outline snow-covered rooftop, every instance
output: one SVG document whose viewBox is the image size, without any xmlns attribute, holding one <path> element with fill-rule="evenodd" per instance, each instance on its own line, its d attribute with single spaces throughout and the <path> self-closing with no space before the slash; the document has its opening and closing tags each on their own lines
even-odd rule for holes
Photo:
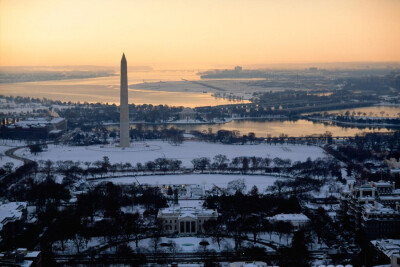
<svg viewBox="0 0 400 267">
<path fill-rule="evenodd" d="M 393 185 L 389 182 L 378 181 L 380 182 L 375 182 L 374 185 L 378 187 L 383 187 L 383 186 L 387 187 L 391 187 Z"/>
<path fill-rule="evenodd" d="M 268 263 L 255 261 L 253 262 L 236 262 L 230 263 L 229 267 L 265 267 L 269 266 L 266 264 Z"/>
<path fill-rule="evenodd" d="M 59 117 L 57 118 L 29 118 L 25 120 L 17 122 L 14 124 L 17 126 L 25 128 L 34 127 L 43 127 L 54 124 L 57 124 L 65 120 L 64 119 Z"/>
<path fill-rule="evenodd" d="M 372 240 L 371 242 L 375 247 L 381 251 L 390 258 L 392 254 L 400 254 L 400 239 L 382 239 L 380 240 Z"/>
<path fill-rule="evenodd" d="M 382 200 L 396 200 L 400 201 L 400 195 L 386 195 L 384 196 L 383 196 L 378 197 Z"/>
<path fill-rule="evenodd" d="M 278 214 L 270 218 L 274 219 L 272 220 L 283 221 L 289 221 L 287 222 L 296 221 L 302 221 L 307 222 L 311 220 L 305 215 L 301 213 L 299 214 Z"/>
<path fill-rule="evenodd" d="M 23 210 L 27 208 L 27 203 L 25 202 L 7 202 L 9 203 L 4 203 L 0 205 L 0 231 L 7 222 L 21 219 L 23 214 Z"/>
<path fill-rule="evenodd" d="M 182 218 L 189 217 L 196 218 L 199 216 L 205 216 L 209 217 L 210 216 L 215 216 L 215 218 L 218 214 L 216 210 L 199 208 L 200 207 L 186 207 L 174 206 L 176 207 L 172 207 L 164 208 L 159 210 L 158 217 L 167 216 L 178 216 L 178 218 Z"/>
<path fill-rule="evenodd" d="M 378 215 L 391 214 L 396 215 L 394 214 L 400 215 L 400 212 L 397 211 L 389 207 L 387 207 L 378 202 L 374 202 L 373 204 L 371 203 L 364 204 L 364 214 L 369 215 Z"/>
<path fill-rule="evenodd" d="M 34 260 L 38 258 L 38 257 L 41 252 L 39 251 L 29 251 L 25 248 L 19 248 L 9 253 L 1 253 L 0 256 L 0 265 L 3 266 L 2 264 L 5 264 L 5 266 L 17 266 L 26 267 L 33 266 L 33 264 Z M 23 256 L 23 260 L 17 262 L 15 265 L 10 262 L 10 259 L 14 259 L 17 254 Z"/>
</svg>

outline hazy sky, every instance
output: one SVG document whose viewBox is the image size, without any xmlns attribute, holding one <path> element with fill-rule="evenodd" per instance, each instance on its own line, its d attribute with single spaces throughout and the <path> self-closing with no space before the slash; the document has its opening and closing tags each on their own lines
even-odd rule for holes
<svg viewBox="0 0 400 267">
<path fill-rule="evenodd" d="M 219 65 L 328 62 L 371 61 L 400 61 L 400 0 L 278 0 L 274 1 L 260 0 L 83 0 L 0 0 L 0 65 L 118 65 L 123 51 L 127 56 L 129 65 L 146 65 L 156 67 L 207 67 Z"/>
</svg>

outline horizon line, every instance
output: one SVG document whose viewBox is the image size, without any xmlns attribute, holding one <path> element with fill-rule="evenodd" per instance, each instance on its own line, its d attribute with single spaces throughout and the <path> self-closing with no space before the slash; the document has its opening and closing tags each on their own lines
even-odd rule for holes
<svg viewBox="0 0 400 267">
<path fill-rule="evenodd" d="M 210 66 L 213 65 L 216 67 L 231 66 L 233 67 L 238 66 L 269 66 L 290 65 L 294 66 L 299 65 L 309 65 L 332 64 L 400 64 L 400 61 L 327 61 L 323 62 L 308 62 L 286 63 L 249 63 L 243 64 L 239 63 L 231 64 L 222 64 L 224 63 L 216 64 L 209 64 Z M 109 68 L 119 67 L 119 64 L 112 65 L 86 64 L 61 64 L 59 65 L 0 65 L 0 68 L 4 68 L 8 67 L 12 68 L 25 67 L 111 67 Z M 134 67 L 155 68 L 150 65 L 128 65 L 128 67 Z M 163 65 L 171 65 L 170 69 L 174 69 L 171 64 L 160 64 Z M 192 69 L 197 67 L 187 67 L 187 69 Z M 156 68 L 159 69 L 161 68 Z"/>
</svg>

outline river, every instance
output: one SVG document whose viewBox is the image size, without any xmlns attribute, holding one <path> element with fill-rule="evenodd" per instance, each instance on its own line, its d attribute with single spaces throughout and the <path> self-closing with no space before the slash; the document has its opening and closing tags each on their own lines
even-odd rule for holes
<svg viewBox="0 0 400 267">
<path fill-rule="evenodd" d="M 199 80 L 197 71 L 171 70 L 166 71 L 160 70 L 129 72 L 129 85 L 137 84 L 139 88 L 129 89 L 130 96 L 129 103 L 140 104 L 166 104 L 172 106 L 184 106 L 188 107 L 209 106 L 236 103 L 223 98 L 214 98 L 210 92 L 204 91 L 202 87 L 191 88 L 190 82 L 186 84 L 173 81 L 192 80 Z M 119 89 L 120 77 L 114 76 L 96 78 L 30 82 L 20 83 L 0 84 L 0 92 L 5 95 L 26 96 L 76 102 L 86 102 L 119 103 Z M 175 126 L 188 132 L 195 130 L 216 132 L 221 129 L 230 130 L 238 130 L 242 135 L 253 131 L 258 137 L 277 136 L 284 134 L 291 136 L 303 136 L 330 132 L 335 136 L 351 136 L 365 132 L 372 132 L 376 131 L 385 132 L 390 130 L 386 128 L 369 128 L 343 127 L 327 123 L 313 122 L 305 120 L 291 121 L 245 120 L 234 120 L 223 124 L 202 124 L 180 125 Z M 369 107 L 353 109 L 356 113 L 360 112 L 368 115 L 379 116 L 397 117 L 400 112 L 400 107 Z M 177 91 L 161 91 L 154 87 L 157 83 L 161 85 L 166 82 L 173 82 L 172 86 L 182 87 Z M 238 82 L 234 86 L 241 86 Z"/>
<path fill-rule="evenodd" d="M 119 104 L 120 92 L 120 79 L 119 75 L 95 78 L 61 80 L 13 83 L 6 83 L 0 84 L 0 92 L 4 95 L 20 96 L 38 98 L 44 98 L 64 101 L 79 102 Z M 213 97 L 211 93 L 206 90 L 207 88 L 198 88 L 194 91 L 190 82 L 186 82 L 187 88 L 180 88 L 180 91 L 166 91 L 154 89 L 150 90 L 145 86 L 133 89 L 129 87 L 129 103 L 140 104 L 151 104 L 155 105 L 164 104 L 171 106 L 183 106 L 187 107 L 212 106 L 236 103 L 227 99 L 217 98 Z M 175 70 L 163 70 L 155 71 L 149 71 L 129 72 L 128 79 L 130 85 L 152 83 L 158 82 L 162 83 L 174 81 L 191 80 L 198 80 L 199 78 L 195 71 Z"/>
<path fill-rule="evenodd" d="M 240 135 L 246 135 L 250 132 L 255 133 L 256 137 L 277 137 L 284 134 L 290 137 L 295 137 L 317 135 L 325 134 L 327 132 L 332 133 L 332 136 L 353 136 L 368 132 L 388 132 L 394 130 L 384 127 L 360 127 L 348 126 L 344 127 L 329 123 L 314 122 L 306 120 L 289 121 L 285 120 L 245 119 L 247 120 L 233 120 L 227 123 L 215 124 L 168 124 L 164 125 L 142 124 L 144 128 L 151 129 L 165 127 L 169 128 L 174 127 L 183 130 L 187 133 L 194 131 L 203 131 L 215 133 L 220 130 L 239 131 Z M 108 126 L 108 129 L 113 130 L 118 130 L 118 126 Z M 135 128 L 136 124 L 132 123 L 130 127 Z"/>
</svg>

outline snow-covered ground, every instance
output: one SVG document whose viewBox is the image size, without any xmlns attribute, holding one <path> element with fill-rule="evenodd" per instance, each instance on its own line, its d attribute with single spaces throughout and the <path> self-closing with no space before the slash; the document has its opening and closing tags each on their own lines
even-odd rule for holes
<svg viewBox="0 0 400 267">
<path fill-rule="evenodd" d="M 293 161 L 304 161 L 309 157 L 313 159 L 326 156 L 322 148 L 314 146 L 298 145 L 272 145 L 264 144 L 252 145 L 248 144 L 244 145 L 228 145 L 224 144 L 195 141 L 186 141 L 182 144 L 177 146 L 164 141 L 148 141 L 145 143 L 137 143 L 131 148 L 123 149 L 115 147 L 106 147 L 96 146 L 78 147 L 55 145 L 49 145 L 47 151 L 42 152 L 35 156 L 31 154 L 27 148 L 20 150 L 15 154 L 35 160 L 51 160 L 56 161 L 61 160 L 86 161 L 93 162 L 97 160 L 102 160 L 104 156 L 109 157 L 111 163 L 121 163 L 130 162 L 131 164 L 142 163 L 163 157 L 181 160 L 184 167 L 192 167 L 191 159 L 202 157 L 208 157 L 211 159 L 218 154 L 226 155 L 230 159 L 239 156 L 251 156 L 290 159 Z"/>
<path fill-rule="evenodd" d="M 157 251 L 161 252 L 178 253 L 206 251 L 233 251 L 234 247 L 234 240 L 231 238 L 222 238 L 219 248 L 217 242 L 210 237 L 199 237 L 189 236 L 185 237 L 183 236 L 174 238 L 170 237 L 161 237 L 157 242 Z M 64 249 L 62 249 L 61 241 L 54 242 L 52 249 L 56 254 L 68 254 L 77 253 L 77 246 L 79 246 L 80 253 L 94 247 L 99 247 L 108 243 L 103 237 L 94 237 L 89 239 L 87 243 L 83 239 L 78 242 L 74 239 L 69 239 L 64 241 Z M 154 242 L 152 238 L 139 239 L 138 248 L 133 240 L 127 244 L 134 250 L 138 252 L 154 252 Z M 242 246 L 252 246 L 254 242 L 247 241 L 243 241 Z M 110 252 L 115 252 L 117 246 L 113 246 L 111 247 L 104 250 Z M 267 251 L 274 251 L 272 248 L 258 243 L 257 246 L 265 247 Z M 209 245 L 203 246 L 199 244 L 203 241 L 207 241 Z M 165 244 L 173 243 L 174 247 L 160 245 L 164 243 Z"/>
<path fill-rule="evenodd" d="M 195 237 L 179 237 L 175 238 L 161 237 L 157 244 L 166 243 L 172 243 L 176 245 L 174 249 L 168 246 L 162 246 L 158 245 L 158 251 L 173 252 L 175 250 L 176 253 L 189 252 L 194 252 L 207 250 L 210 251 L 232 251 L 234 247 L 234 240 L 230 238 L 222 238 L 219 248 L 218 245 L 212 238 L 208 237 L 203 238 Z M 154 247 L 152 239 L 148 238 L 139 241 L 139 245 L 137 249 L 134 241 L 129 243 L 131 248 L 139 251 L 154 251 Z M 254 243 L 248 241 L 244 241 L 242 245 L 246 246 L 250 246 Z M 259 244 L 256 245 L 260 246 L 265 247 L 267 251 L 274 251 L 270 247 Z M 202 241 L 207 241 L 210 245 L 204 246 L 199 244 Z"/>
<path fill-rule="evenodd" d="M 22 161 L 17 160 L 9 157 L 5 155 L 5 151 L 6 151 L 14 147 L 23 146 L 27 144 L 24 142 L 19 141 L 15 140 L 10 140 L 0 139 L 0 167 L 9 162 L 13 163 L 14 164 L 14 168 L 21 166 L 23 164 Z"/>
<path fill-rule="evenodd" d="M 202 200 L 179 200 L 179 206 L 182 207 L 193 207 L 199 209 L 201 209 L 203 206 L 204 201 Z"/>
<path fill-rule="evenodd" d="M 272 185 L 278 178 L 277 177 L 256 175 L 232 175 L 210 174 L 185 174 L 183 175 L 164 175 L 144 176 L 132 177 L 110 178 L 105 179 L 97 180 L 93 183 L 97 183 L 106 181 L 110 181 L 116 184 L 128 184 L 137 183 L 137 181 L 141 184 L 161 185 L 190 184 L 199 184 L 203 186 L 205 190 L 210 189 L 215 185 L 222 188 L 226 188 L 228 183 L 233 180 L 239 179 L 243 178 L 246 184 L 246 191 L 250 191 L 254 184 L 257 186 L 260 192 L 264 191 L 267 187 Z"/>
<path fill-rule="evenodd" d="M 86 241 L 83 238 L 79 239 L 79 242 L 72 239 L 64 240 L 64 243 L 62 247 L 61 242 L 62 241 L 58 241 L 54 242 L 52 247 L 53 251 L 54 252 L 58 254 L 74 254 L 78 253 L 77 247 L 79 246 L 79 250 L 80 252 L 85 251 L 90 248 L 95 247 L 101 244 L 104 244 L 104 238 L 98 237 L 93 237 Z"/>
</svg>

